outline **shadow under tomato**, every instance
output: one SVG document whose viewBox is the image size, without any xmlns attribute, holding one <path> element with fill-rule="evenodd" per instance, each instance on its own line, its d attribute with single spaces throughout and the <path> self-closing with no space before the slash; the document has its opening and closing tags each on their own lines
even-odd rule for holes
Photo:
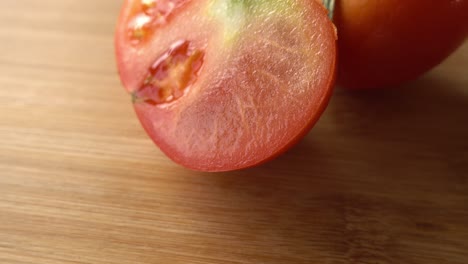
<svg viewBox="0 0 468 264">
<path fill-rule="evenodd" d="M 252 234 L 241 240 L 266 250 L 264 257 L 277 264 L 286 259 L 295 263 L 309 263 L 313 260 L 319 263 L 344 263 L 339 259 L 330 259 L 330 256 L 340 256 L 353 263 L 367 263 L 408 261 L 412 246 L 430 239 L 435 249 L 443 247 L 445 239 L 462 241 L 463 237 L 445 232 L 449 226 L 463 226 L 468 219 L 455 214 L 466 208 L 462 200 L 453 199 L 467 192 L 468 150 L 468 91 L 462 91 L 460 85 L 432 75 L 395 90 L 356 92 L 337 90 L 324 116 L 308 136 L 295 147 L 275 160 L 256 168 L 221 174 L 205 175 L 223 194 L 218 198 L 219 192 L 213 193 L 211 199 L 228 201 L 237 217 L 232 217 L 230 227 L 242 234 Z M 245 259 L 251 259 L 255 254 L 250 256 L 247 249 Z"/>
</svg>

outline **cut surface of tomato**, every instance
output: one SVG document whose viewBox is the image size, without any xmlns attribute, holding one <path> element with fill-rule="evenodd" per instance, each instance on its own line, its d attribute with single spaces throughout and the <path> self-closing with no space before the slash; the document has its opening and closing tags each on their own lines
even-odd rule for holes
<svg viewBox="0 0 468 264">
<path fill-rule="evenodd" d="M 269 160 L 282 153 L 303 137 L 316 122 L 327 105 L 334 82 L 336 57 L 336 36 L 334 26 L 328 18 L 326 10 L 315 0 L 151 0 L 128 0 L 124 4 L 118 24 L 116 35 L 117 64 L 123 85 L 132 94 L 135 111 L 147 133 L 165 154 L 174 161 L 191 169 L 205 171 L 226 171 L 251 167 Z"/>
</svg>

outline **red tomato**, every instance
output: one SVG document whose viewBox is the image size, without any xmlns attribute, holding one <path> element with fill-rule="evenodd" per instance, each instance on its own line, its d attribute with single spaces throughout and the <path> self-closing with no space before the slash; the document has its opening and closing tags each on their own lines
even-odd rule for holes
<svg viewBox="0 0 468 264">
<path fill-rule="evenodd" d="M 374 88 L 394 86 L 416 78 L 440 63 L 458 47 L 462 44 L 468 33 L 468 0 L 339 0 L 336 5 L 335 12 L 335 22 L 338 29 L 338 41 L 339 61 L 338 80 L 339 84 L 349 88 Z"/>
<path fill-rule="evenodd" d="M 116 33 L 116 50 L 118 67 L 123 84 L 132 95 L 136 112 L 147 133 L 166 155 L 176 162 L 191 169 L 205 171 L 228 171 L 253 166 L 271 159 L 283 152 L 304 136 L 320 116 L 328 102 L 334 82 L 336 54 L 336 37 L 335 30 L 324 8 L 314 0 L 127 0 L 123 6 Z"/>
</svg>

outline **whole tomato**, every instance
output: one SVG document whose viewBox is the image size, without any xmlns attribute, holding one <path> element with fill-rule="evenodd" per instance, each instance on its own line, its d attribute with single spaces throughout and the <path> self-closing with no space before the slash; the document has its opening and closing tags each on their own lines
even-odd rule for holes
<svg viewBox="0 0 468 264">
<path fill-rule="evenodd" d="M 342 86 L 349 88 L 375 88 L 395 86 L 416 78 L 440 63 L 463 43 L 468 33 L 468 0 L 338 0 L 335 7 L 334 20 L 338 30 L 339 63 L 338 70 L 338 83 Z"/>
</svg>

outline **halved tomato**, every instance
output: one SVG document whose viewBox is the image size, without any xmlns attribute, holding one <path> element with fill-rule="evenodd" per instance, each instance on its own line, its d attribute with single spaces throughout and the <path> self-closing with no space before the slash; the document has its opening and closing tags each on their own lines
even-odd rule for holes
<svg viewBox="0 0 468 264">
<path fill-rule="evenodd" d="M 378 88 L 395 86 L 418 77 L 440 63 L 464 42 L 468 34 L 468 0 L 338 0 L 336 6 L 334 16 L 339 35 L 338 48 L 340 59 L 338 74 L 338 81 L 340 85 L 349 88 Z"/>
<path fill-rule="evenodd" d="M 334 82 L 336 57 L 336 33 L 324 7 L 315 0 L 126 0 L 118 24 L 116 36 L 116 48 L 118 67 L 123 84 L 132 96 L 135 110 L 147 133 L 166 155 L 176 162 L 191 169 L 205 171 L 225 171 L 250 167 L 269 160 L 283 152 L 304 136 L 318 119 L 327 105 Z"/>
</svg>

